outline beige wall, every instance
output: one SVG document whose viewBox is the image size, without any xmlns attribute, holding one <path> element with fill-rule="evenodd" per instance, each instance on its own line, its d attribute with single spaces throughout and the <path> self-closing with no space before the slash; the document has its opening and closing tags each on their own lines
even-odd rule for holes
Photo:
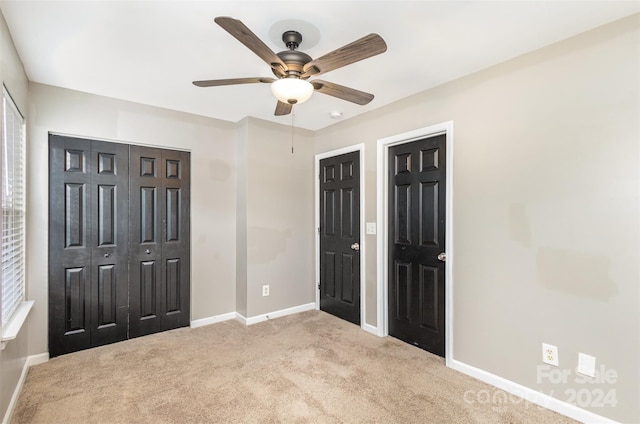
<svg viewBox="0 0 640 424">
<path fill-rule="evenodd" d="M 639 15 L 635 15 L 326 129 L 316 133 L 316 153 L 362 142 L 366 143 L 366 222 L 376 221 L 376 140 L 449 120 L 454 120 L 453 254 L 454 316 L 454 359 L 566 401 L 566 390 L 613 390 L 618 402 L 616 407 L 582 405 L 597 414 L 625 422 L 635 422 L 639 419 L 640 335 L 640 270 L 637 262 L 640 255 L 640 52 Z M 578 351 L 596 356 L 598 365 L 617 372 L 616 384 L 590 384 L 575 382 Z M 571 372 L 567 384 L 552 385 L 547 378 L 537 379 L 543 341 L 559 347 L 560 369 Z M 375 239 L 367 237 L 367 293 L 376 293 Z M 376 324 L 375 299 L 367 298 L 367 323 Z"/>
<path fill-rule="evenodd" d="M 248 125 L 248 119 L 245 119 L 238 124 L 238 132 L 237 147 L 238 151 L 237 160 L 237 194 L 236 217 L 236 312 L 247 318 L 247 241 L 247 154 L 249 134 Z"/>
<path fill-rule="evenodd" d="M 216 120 L 44 85 L 32 83 L 30 87 L 30 122 L 28 127 L 31 150 L 28 160 L 29 191 L 28 204 L 32 212 L 27 223 L 31 229 L 29 237 L 29 246 L 27 250 L 30 298 L 36 301 L 30 320 L 29 353 L 34 354 L 48 351 L 47 338 L 47 212 L 48 186 L 48 132 L 55 132 L 124 142 L 190 150 L 191 157 L 191 319 L 196 320 L 235 311 L 235 286 L 236 158 L 237 129 L 234 124 Z"/>
<path fill-rule="evenodd" d="M 0 13 L 0 79 L 7 88 L 17 106 L 28 121 L 27 106 L 28 82 L 23 66 L 15 48 L 3 16 Z M 27 355 L 27 347 L 29 330 L 26 324 L 21 330 L 16 339 L 9 342 L 4 350 L 0 351 L 0 419 L 4 417 L 21 374 Z M 28 298 L 31 293 L 27 293 Z"/>
<path fill-rule="evenodd" d="M 246 195 L 247 209 L 247 318 L 309 303 L 315 302 L 314 279 L 314 186 L 313 133 L 302 129 L 295 129 L 293 144 L 295 153 L 291 153 L 292 141 L 291 128 L 248 117 L 248 134 Z M 264 283 L 270 285 L 270 295 L 266 297 L 261 296 Z"/>
</svg>

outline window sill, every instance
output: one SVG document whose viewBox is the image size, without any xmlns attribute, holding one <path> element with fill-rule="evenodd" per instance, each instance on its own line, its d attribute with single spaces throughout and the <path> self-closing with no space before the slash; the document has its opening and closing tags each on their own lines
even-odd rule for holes
<svg viewBox="0 0 640 424">
<path fill-rule="evenodd" d="M 11 318 L 7 324 L 2 329 L 2 334 L 0 344 L 0 350 L 4 350 L 5 347 L 8 342 L 16 338 L 26 319 L 35 301 L 25 301 L 20 305 Z"/>
</svg>

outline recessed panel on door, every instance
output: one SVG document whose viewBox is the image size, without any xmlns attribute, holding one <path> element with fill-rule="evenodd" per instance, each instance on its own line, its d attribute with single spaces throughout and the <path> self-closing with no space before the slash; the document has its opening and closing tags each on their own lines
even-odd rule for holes
<svg viewBox="0 0 640 424">
<path fill-rule="evenodd" d="M 98 265 L 98 320 L 97 325 L 99 329 L 115 326 L 117 318 L 117 300 L 116 296 L 117 292 L 116 264 Z"/>
<path fill-rule="evenodd" d="M 166 296 L 166 310 L 168 314 L 180 312 L 181 304 L 181 260 L 178 258 L 171 258 L 166 260 L 166 279 L 167 283 Z"/>
<path fill-rule="evenodd" d="M 88 294 L 88 280 L 85 266 L 75 268 L 65 269 L 65 335 L 75 334 L 75 333 L 87 331 L 87 320 L 86 309 L 88 306 L 87 298 Z"/>
<path fill-rule="evenodd" d="M 167 218 L 166 225 L 166 242 L 175 242 L 179 241 L 180 229 L 180 219 L 181 215 L 180 198 L 181 193 L 179 188 L 166 188 L 166 214 Z"/>
<path fill-rule="evenodd" d="M 65 197 L 64 223 L 65 227 L 65 248 L 76 247 L 86 247 L 86 206 L 86 184 L 82 183 L 66 183 L 64 195 Z"/>
<path fill-rule="evenodd" d="M 97 221 L 98 227 L 98 246 L 114 245 L 116 242 L 116 221 L 117 217 L 116 210 L 116 203 L 117 187 L 113 185 L 98 185 L 98 217 Z"/>
</svg>

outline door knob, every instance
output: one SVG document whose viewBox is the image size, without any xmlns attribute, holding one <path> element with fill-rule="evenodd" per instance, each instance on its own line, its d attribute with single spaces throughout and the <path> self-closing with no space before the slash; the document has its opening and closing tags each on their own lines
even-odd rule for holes
<svg viewBox="0 0 640 424">
<path fill-rule="evenodd" d="M 359 243 L 355 242 L 357 243 L 354 243 L 350 246 L 352 250 L 357 251 L 361 250 L 360 249 Z"/>
<path fill-rule="evenodd" d="M 109 258 L 110 257 L 110 253 L 105 253 L 104 256 L 104 258 Z"/>
<path fill-rule="evenodd" d="M 148 249 L 146 249 L 145 252 L 146 254 L 150 254 L 152 252 Z"/>
<path fill-rule="evenodd" d="M 446 260 L 446 254 L 447 253 L 444 252 L 440 253 L 437 257 L 437 259 L 443 262 L 447 261 Z"/>
</svg>

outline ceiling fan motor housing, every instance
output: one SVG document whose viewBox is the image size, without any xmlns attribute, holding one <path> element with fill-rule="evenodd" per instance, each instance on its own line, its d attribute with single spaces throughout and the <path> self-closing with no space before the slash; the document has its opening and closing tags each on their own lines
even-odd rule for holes
<svg viewBox="0 0 640 424">
<path fill-rule="evenodd" d="M 303 52 L 296 50 L 301 42 L 302 40 L 302 35 L 296 31 L 287 31 L 282 34 L 282 39 L 286 46 L 290 50 L 285 50 L 276 54 L 287 65 L 288 69 L 286 77 L 291 77 L 300 78 L 300 74 L 302 74 L 304 65 L 308 63 L 313 59 L 310 56 Z"/>
<path fill-rule="evenodd" d="M 302 40 L 302 35 L 296 31 L 291 30 L 283 33 L 282 39 L 285 44 L 285 46 L 291 50 L 296 50 L 299 46 Z"/>
</svg>

